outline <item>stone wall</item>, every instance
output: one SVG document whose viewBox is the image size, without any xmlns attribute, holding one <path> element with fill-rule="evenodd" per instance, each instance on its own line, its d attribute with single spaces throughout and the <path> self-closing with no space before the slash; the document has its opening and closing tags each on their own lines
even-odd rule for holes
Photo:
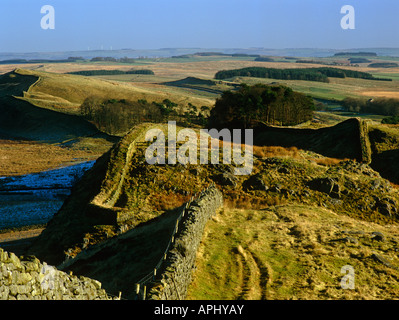
<svg viewBox="0 0 399 320">
<path fill-rule="evenodd" d="M 78 277 L 58 270 L 44 263 L 41 263 L 36 257 L 28 257 L 21 260 L 13 253 L 9 253 L 0 248 L 0 300 L 111 300 L 112 298 L 106 294 L 105 290 L 101 289 L 101 283 L 95 280 L 80 276 Z"/>
<path fill-rule="evenodd" d="M 327 157 L 337 158 L 341 159 L 345 158 L 350 159 L 355 159 L 359 162 L 363 162 L 368 163 L 369 155 L 369 145 L 367 130 L 367 124 L 362 120 L 358 118 L 351 118 L 332 126 L 314 129 L 306 128 L 278 127 L 262 124 L 254 129 L 254 144 L 260 146 L 274 146 L 277 140 L 280 146 L 285 147 L 297 147 L 298 149 L 309 150 Z"/>
<path fill-rule="evenodd" d="M 369 136 L 368 121 L 363 120 L 359 120 L 359 129 L 360 137 L 361 153 L 362 157 L 361 162 L 368 164 L 370 164 L 372 160 L 372 156 L 371 147 Z"/>
<path fill-rule="evenodd" d="M 169 300 L 185 299 L 188 287 L 191 283 L 193 270 L 197 253 L 203 234 L 206 223 L 223 204 L 223 196 L 213 183 L 210 187 L 201 192 L 197 198 L 193 199 L 182 207 L 181 214 L 176 222 L 176 227 L 164 256 L 154 268 L 155 273 L 150 275 L 140 282 L 141 287 L 136 299 Z M 77 276 L 60 271 L 53 267 L 41 262 L 33 256 L 19 258 L 13 253 L 9 253 L 0 248 L 0 300 L 106 300 L 119 299 L 109 295 L 101 287 L 101 282 L 82 276 Z"/>
<path fill-rule="evenodd" d="M 185 210 L 184 215 L 178 225 L 178 230 L 174 235 L 172 244 L 166 254 L 165 260 L 162 263 L 156 275 L 151 280 L 146 283 L 142 283 L 141 286 L 146 286 L 145 290 L 140 292 L 138 299 L 163 300 L 180 300 L 186 298 L 188 287 L 192 279 L 192 273 L 195 263 L 198 248 L 201 241 L 206 223 L 216 212 L 223 204 L 223 194 L 213 185 L 201 192 L 198 198 L 191 203 Z"/>
</svg>

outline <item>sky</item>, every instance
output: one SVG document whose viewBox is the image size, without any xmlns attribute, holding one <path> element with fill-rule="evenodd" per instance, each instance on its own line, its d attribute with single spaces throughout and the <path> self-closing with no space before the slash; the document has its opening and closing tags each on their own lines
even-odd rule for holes
<svg viewBox="0 0 399 320">
<path fill-rule="evenodd" d="M 250 48 L 257 47 L 274 49 L 293 48 L 326 48 L 339 49 L 385 47 L 399 47 L 399 0 L 193 0 L 22 0 L 0 0 L 0 52 L 47 52 L 110 49 L 209 48 Z M 343 5 L 351 5 L 354 9 L 355 29 L 342 29 L 341 20 L 345 15 L 340 12 Z M 54 8 L 54 29 L 42 29 L 41 22 L 47 13 L 41 13 L 41 7 L 48 4 Z"/>
</svg>

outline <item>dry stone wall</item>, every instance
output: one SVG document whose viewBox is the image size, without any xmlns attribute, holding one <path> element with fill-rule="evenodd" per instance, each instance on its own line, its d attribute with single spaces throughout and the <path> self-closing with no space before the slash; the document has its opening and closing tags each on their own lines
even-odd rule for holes
<svg viewBox="0 0 399 320">
<path fill-rule="evenodd" d="M 181 215 L 177 221 L 176 228 L 164 257 L 155 268 L 156 272 L 153 276 L 147 277 L 145 281 L 141 282 L 141 289 L 138 293 L 137 299 L 165 300 L 178 300 L 186 298 L 188 287 L 191 283 L 193 270 L 197 253 L 207 221 L 212 217 L 223 204 L 223 196 L 213 183 L 212 185 L 200 193 L 198 197 L 185 205 Z M 109 295 L 101 287 L 101 282 L 85 277 L 68 274 L 39 261 L 36 257 L 32 256 L 18 258 L 14 253 L 7 252 L 0 248 L 0 300 L 106 300 L 119 299 Z"/>
<path fill-rule="evenodd" d="M 223 194 L 213 185 L 201 192 L 198 198 L 191 203 L 185 210 L 184 214 L 178 226 L 178 230 L 174 235 L 174 239 L 173 244 L 168 251 L 159 271 L 152 281 L 142 284 L 149 288 L 144 290 L 145 294 L 139 294 L 138 299 L 163 300 L 180 300 L 186 298 L 188 286 L 190 285 L 192 279 L 192 275 L 198 248 L 201 241 L 206 223 L 217 211 L 223 204 Z"/>
<path fill-rule="evenodd" d="M 36 257 L 28 257 L 21 260 L 13 253 L 9 253 L 0 248 L 0 300 L 112 300 L 101 287 L 101 283 L 95 280 L 80 276 L 79 277 L 60 271 L 53 267 L 41 262 Z"/>
<path fill-rule="evenodd" d="M 361 159 L 363 163 L 370 164 L 372 160 L 372 155 L 370 142 L 369 135 L 368 121 L 362 120 L 359 119 L 359 131 L 360 135 L 361 155 Z"/>
</svg>

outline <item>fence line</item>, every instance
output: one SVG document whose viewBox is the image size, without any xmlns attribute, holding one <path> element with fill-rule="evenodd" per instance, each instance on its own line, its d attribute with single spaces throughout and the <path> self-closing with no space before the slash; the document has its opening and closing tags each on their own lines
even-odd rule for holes
<svg viewBox="0 0 399 320">
<path fill-rule="evenodd" d="M 151 280 L 154 280 L 158 270 L 160 269 L 164 261 L 166 260 L 168 251 L 169 251 L 171 245 L 174 241 L 175 236 L 178 231 L 180 222 L 185 215 L 186 211 L 191 205 L 191 204 L 195 199 L 199 199 L 207 190 L 215 185 L 213 181 L 208 187 L 203 190 L 198 194 L 196 194 L 187 202 L 182 206 L 181 212 L 176 220 L 176 224 L 163 255 L 162 257 L 156 265 L 151 273 L 149 273 L 138 281 L 136 283 L 136 289 L 135 291 L 136 295 L 135 300 L 141 299 L 145 300 L 146 296 L 146 286 L 145 284 Z"/>
</svg>

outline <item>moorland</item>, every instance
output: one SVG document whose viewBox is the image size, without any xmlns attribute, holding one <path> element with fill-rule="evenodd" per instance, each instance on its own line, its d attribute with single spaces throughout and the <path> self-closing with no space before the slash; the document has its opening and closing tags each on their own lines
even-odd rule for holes
<svg viewBox="0 0 399 320">
<path fill-rule="evenodd" d="M 173 223 L 174 210 L 213 181 L 223 192 L 226 204 L 207 225 L 197 259 L 197 266 L 187 299 L 390 299 L 398 297 L 399 199 L 399 176 L 395 165 L 399 155 L 399 129 L 393 120 L 386 124 L 385 118 L 399 116 L 399 70 L 397 57 L 354 53 L 319 57 L 267 56 L 214 52 L 170 56 L 162 58 L 132 58 L 125 60 L 98 57 L 52 61 L 10 61 L 0 64 L 0 176 L 15 177 L 93 160 L 97 162 L 77 183 L 65 203 L 48 223 L 33 227 L 39 231 L 17 252 L 36 256 L 60 268 L 100 280 L 107 291 L 116 295 L 121 292 L 131 299 L 130 289 L 138 278 L 152 269 L 151 263 L 159 258 L 160 251 L 156 244 L 164 242 Z M 295 123 L 284 123 L 278 118 L 254 125 L 254 169 L 250 176 L 231 176 L 231 165 L 176 165 L 150 166 L 144 160 L 144 150 L 139 148 L 128 159 L 125 152 L 132 142 L 144 142 L 144 130 L 153 127 L 165 128 L 169 120 L 175 120 L 179 129 L 190 128 L 197 131 L 205 127 L 227 92 L 245 95 L 245 88 L 285 88 L 274 98 L 273 89 L 265 89 L 279 104 L 294 91 L 296 101 L 312 101 L 313 113 Z M 97 215 L 93 200 L 105 190 L 115 185 L 121 168 L 126 172 L 118 197 L 111 207 L 116 212 L 129 212 L 129 219 L 124 222 L 122 235 L 120 225 L 92 218 Z M 290 78 L 292 74 L 270 78 L 274 74 L 252 73 L 255 68 L 266 70 L 330 70 L 319 78 Z M 341 267 L 352 264 L 356 271 L 356 288 L 346 291 L 340 287 Z M 145 256 L 144 260 L 131 255 L 134 267 L 121 271 L 120 266 L 133 251 Z M 22 228 L 2 230 L 3 242 L 12 239 Z M 363 109 L 352 106 L 369 106 L 373 105 L 389 107 Z M 215 75 L 229 69 L 222 78 Z M 224 106 L 221 114 L 231 115 Z M 93 256 L 84 252 L 92 247 Z M 63 264 L 66 253 L 71 260 Z M 244 123 L 251 128 L 252 121 Z"/>
</svg>

